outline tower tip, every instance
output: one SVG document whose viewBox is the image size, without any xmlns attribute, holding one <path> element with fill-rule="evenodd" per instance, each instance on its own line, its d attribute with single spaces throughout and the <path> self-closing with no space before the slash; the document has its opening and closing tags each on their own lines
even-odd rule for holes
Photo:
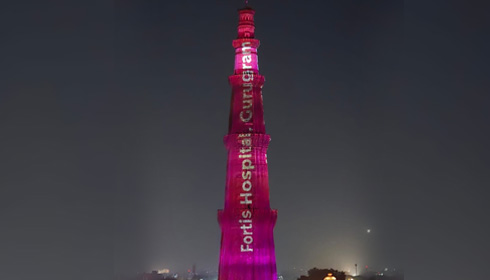
<svg viewBox="0 0 490 280">
<path fill-rule="evenodd" d="M 255 10 L 249 6 L 246 6 L 238 10 L 239 15 L 238 32 L 238 37 L 236 38 L 254 38 L 254 32 L 255 28 L 254 23 L 254 18 Z M 245 1 L 246 4 L 249 1 Z"/>
<path fill-rule="evenodd" d="M 243 1 L 245 2 L 245 6 L 242 8 L 238 10 L 253 10 L 253 8 L 249 6 L 249 1 L 247 0 Z"/>
</svg>

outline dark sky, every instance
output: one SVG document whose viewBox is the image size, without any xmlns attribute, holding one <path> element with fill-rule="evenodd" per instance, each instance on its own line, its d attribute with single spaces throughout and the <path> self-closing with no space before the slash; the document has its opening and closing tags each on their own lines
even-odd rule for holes
<svg viewBox="0 0 490 280">
<path fill-rule="evenodd" d="M 0 279 L 109 279 L 113 273 L 126 274 L 166 267 L 178 272 L 196 265 L 199 270 L 217 270 L 220 234 L 215 211 L 223 206 L 227 154 L 221 138 L 226 134 L 231 91 L 226 78 L 233 72 L 234 52 L 230 42 L 236 37 L 237 12 L 243 1 L 6 1 L 0 8 L 0 169 Z M 490 181 L 489 84 L 488 4 L 428 0 L 421 4 L 392 0 L 292 1 L 255 1 L 249 1 L 256 10 L 256 37 L 261 40 L 258 63 L 267 80 L 263 90 L 266 127 L 272 139 L 268 153 L 271 205 L 279 211 L 275 234 L 278 269 L 329 267 L 354 270 L 354 264 L 375 268 L 404 268 L 411 279 L 424 279 L 437 273 L 454 273 L 460 266 L 475 274 L 487 273 L 486 264 L 490 257 L 488 207 Z"/>
</svg>

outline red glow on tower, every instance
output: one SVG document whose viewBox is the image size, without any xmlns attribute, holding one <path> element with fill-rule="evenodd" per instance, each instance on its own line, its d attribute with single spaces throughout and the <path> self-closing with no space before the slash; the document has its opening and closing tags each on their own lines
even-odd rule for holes
<svg viewBox="0 0 490 280">
<path fill-rule="evenodd" d="M 219 280 L 277 280 L 276 263 L 273 236 L 273 230 L 277 216 L 277 211 L 270 208 L 268 179 L 267 158 L 266 152 L 271 137 L 266 133 L 263 112 L 262 89 L 264 82 L 264 77 L 259 74 L 257 50 L 260 43 L 255 37 L 254 10 L 248 6 L 239 10 L 238 36 L 232 44 L 235 49 L 235 61 L 234 74 L 229 77 L 229 82 L 232 88 L 232 98 L 228 133 L 223 139 L 228 152 L 228 158 L 224 209 L 218 211 L 218 220 L 222 231 L 219 272 Z"/>
</svg>

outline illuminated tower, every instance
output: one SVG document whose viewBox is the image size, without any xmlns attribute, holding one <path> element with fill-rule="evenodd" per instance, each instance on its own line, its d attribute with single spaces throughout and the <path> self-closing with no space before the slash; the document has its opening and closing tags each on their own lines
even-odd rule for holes
<svg viewBox="0 0 490 280">
<path fill-rule="evenodd" d="M 224 209 L 218 211 L 218 220 L 222 231 L 219 272 L 219 280 L 277 280 L 276 263 L 273 236 L 273 230 L 277 217 L 277 210 L 270 209 L 268 178 L 267 157 L 266 152 L 271 137 L 266 134 L 263 113 L 262 88 L 265 78 L 259 74 L 257 50 L 260 42 L 254 38 L 254 10 L 248 6 L 239 10 L 238 38 L 232 41 L 235 49 L 235 59 L 234 74 L 229 77 L 229 82 L 232 88 L 232 94 L 228 133 L 223 139 L 228 152 L 227 172 Z"/>
</svg>

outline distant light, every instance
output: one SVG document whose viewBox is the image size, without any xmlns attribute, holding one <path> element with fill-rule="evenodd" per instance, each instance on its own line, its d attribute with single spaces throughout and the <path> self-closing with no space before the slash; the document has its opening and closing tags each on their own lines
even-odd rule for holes
<svg viewBox="0 0 490 280">
<path fill-rule="evenodd" d="M 367 229 L 367 233 L 371 233 L 371 229 Z"/>
<path fill-rule="evenodd" d="M 388 268 L 385 268 L 385 271 L 388 271 Z"/>
</svg>

